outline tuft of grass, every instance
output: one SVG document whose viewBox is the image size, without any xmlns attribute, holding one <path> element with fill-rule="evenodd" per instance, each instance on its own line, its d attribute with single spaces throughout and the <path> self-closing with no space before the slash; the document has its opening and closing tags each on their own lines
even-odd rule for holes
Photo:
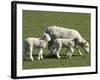
<svg viewBox="0 0 100 80">
<path fill-rule="evenodd" d="M 52 26 L 54 25 L 63 27 L 67 28 L 71 28 L 76 30 L 80 32 L 80 33 L 83 37 L 84 39 L 88 40 L 89 44 L 90 42 L 90 19 L 91 21 L 90 16 L 92 16 L 88 13 L 77 13 L 61 12 L 55 12 L 39 11 L 23 10 L 23 40 L 28 37 L 41 37 L 43 33 L 47 27 Z M 44 50 L 44 60 L 41 61 L 37 60 L 37 49 L 33 50 L 33 55 L 35 60 L 34 62 L 29 60 L 30 59 L 24 60 L 23 61 L 23 66 L 22 64 L 23 69 L 30 69 L 45 68 L 49 68 L 66 67 L 75 67 L 90 66 L 91 64 L 91 60 L 90 55 L 92 54 L 88 53 L 90 54 L 85 53 L 81 48 L 81 50 L 83 54 L 83 56 L 79 56 L 79 55 L 75 49 L 75 51 L 72 57 L 72 59 L 68 59 L 66 55 L 66 49 L 62 49 L 60 53 L 61 57 L 61 59 L 57 59 L 56 57 L 52 57 L 48 56 L 48 51 L 47 46 Z"/>
</svg>

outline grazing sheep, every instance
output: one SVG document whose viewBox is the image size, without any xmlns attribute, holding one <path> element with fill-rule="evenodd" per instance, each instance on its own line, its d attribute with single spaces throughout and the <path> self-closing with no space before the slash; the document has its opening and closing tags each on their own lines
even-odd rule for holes
<svg viewBox="0 0 100 80">
<path fill-rule="evenodd" d="M 31 60 L 34 61 L 33 57 L 32 56 L 32 52 L 33 48 L 35 48 L 39 49 L 38 57 L 39 61 L 41 59 L 43 59 L 43 50 L 46 46 L 48 41 L 52 40 L 51 39 L 50 36 L 46 33 L 44 33 L 43 38 L 32 38 L 30 37 L 26 39 L 25 40 L 24 42 L 25 54 L 29 54 Z"/>
<path fill-rule="evenodd" d="M 51 40 L 52 41 L 48 42 L 48 47 L 50 51 L 50 47 L 52 46 L 54 40 L 58 38 L 62 38 L 71 39 L 75 41 L 75 46 L 79 54 L 82 55 L 81 51 L 79 50 L 78 46 L 81 46 L 88 54 L 89 52 L 89 44 L 80 34 L 77 30 L 65 28 L 55 26 L 51 26 L 49 27 L 44 31 L 49 34 L 51 38 Z"/>
<path fill-rule="evenodd" d="M 56 54 L 57 58 L 61 59 L 60 58 L 60 57 L 59 53 L 62 47 L 63 48 L 67 48 L 68 49 L 67 54 L 67 55 L 70 59 L 74 51 L 73 47 L 74 49 L 74 41 L 71 39 L 66 39 L 58 38 L 56 39 L 55 39 L 51 48 L 50 47 L 50 52 L 54 54 Z"/>
</svg>

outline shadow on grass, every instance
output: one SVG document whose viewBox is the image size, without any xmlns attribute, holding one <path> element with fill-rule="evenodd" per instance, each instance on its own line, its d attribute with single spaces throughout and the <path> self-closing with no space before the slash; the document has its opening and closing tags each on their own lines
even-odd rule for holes
<svg viewBox="0 0 100 80">
<path fill-rule="evenodd" d="M 56 55 L 43 55 L 44 59 L 58 59 Z M 72 58 L 76 58 L 80 57 L 85 59 L 87 57 L 83 55 L 72 55 Z M 64 55 L 60 55 L 61 57 L 61 59 L 69 59 L 68 56 L 63 54 Z M 27 58 L 23 59 L 23 61 L 31 61 L 31 60 L 28 55 Z M 36 59 L 37 59 L 38 56 L 37 55 L 33 55 L 33 58 Z"/>
</svg>

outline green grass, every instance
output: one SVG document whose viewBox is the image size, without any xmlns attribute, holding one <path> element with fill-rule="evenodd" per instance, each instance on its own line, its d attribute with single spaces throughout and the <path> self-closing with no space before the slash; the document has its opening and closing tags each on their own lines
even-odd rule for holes
<svg viewBox="0 0 100 80">
<path fill-rule="evenodd" d="M 24 64 L 24 69 L 32 69 L 36 68 L 34 69 L 43 68 L 53 68 L 66 67 L 75 67 L 88 66 L 90 65 L 90 61 L 87 59 L 91 57 L 90 56 L 86 54 L 85 56 L 76 55 L 72 55 L 74 56 L 70 59 L 66 57 L 68 56 L 64 55 L 61 55 L 61 59 L 57 59 L 56 57 L 44 57 L 44 60 L 37 60 L 35 56 L 35 61 L 34 62 L 30 60 L 26 59 L 28 60 L 24 61 L 23 66 Z"/>
<path fill-rule="evenodd" d="M 23 39 L 27 38 L 28 37 L 41 37 L 41 36 L 45 30 L 48 26 L 56 25 L 57 26 L 61 26 L 63 27 L 75 29 L 80 32 L 80 33 L 90 44 L 90 19 L 91 21 L 90 16 L 90 14 L 82 13 L 69 13 L 65 12 L 67 13 L 61 12 L 51 12 L 37 11 L 33 11 L 23 10 Z M 48 50 L 46 46 L 46 49 L 44 51 L 44 60 L 42 61 L 37 60 L 37 53 L 36 55 L 37 50 L 33 50 L 33 54 L 35 61 L 33 62 L 28 59 L 27 60 L 23 60 L 23 69 L 28 69 L 45 68 L 49 68 L 66 67 L 76 67 L 85 66 L 89 66 L 91 65 L 90 54 L 91 53 L 87 54 L 81 49 L 81 50 L 83 54 L 83 56 L 79 56 L 79 55 L 76 51 L 76 49 L 73 56 L 72 55 L 72 59 L 68 59 L 66 56 L 66 50 L 64 49 L 62 49 L 60 53 L 61 57 L 61 59 L 57 59 L 56 57 L 52 57 L 48 56 Z"/>
</svg>

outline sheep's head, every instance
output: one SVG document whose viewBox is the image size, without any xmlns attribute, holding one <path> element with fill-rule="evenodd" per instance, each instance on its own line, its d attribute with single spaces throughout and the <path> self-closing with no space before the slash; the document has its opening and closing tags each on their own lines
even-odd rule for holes
<svg viewBox="0 0 100 80">
<path fill-rule="evenodd" d="M 87 42 L 84 43 L 84 48 L 87 53 L 89 53 L 89 43 Z"/>
<path fill-rule="evenodd" d="M 46 41 L 50 41 L 51 39 L 52 38 L 48 35 L 50 34 L 44 33 L 44 39 L 45 37 Z"/>
</svg>

